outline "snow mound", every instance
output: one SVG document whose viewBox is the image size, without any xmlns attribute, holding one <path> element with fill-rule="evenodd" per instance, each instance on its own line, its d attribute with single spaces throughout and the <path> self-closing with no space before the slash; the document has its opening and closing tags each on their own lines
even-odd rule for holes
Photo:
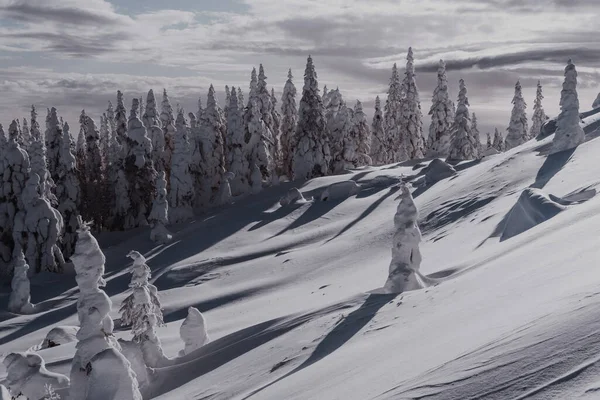
<svg viewBox="0 0 600 400">
<path fill-rule="evenodd" d="M 506 240 L 522 233 L 550 219 L 565 210 L 566 206 L 560 204 L 552 199 L 546 194 L 539 189 L 527 188 L 521 194 L 517 202 L 508 215 L 505 222 L 500 241 Z"/>
<path fill-rule="evenodd" d="M 439 159 L 435 159 L 423 170 L 425 173 L 425 184 L 430 185 L 457 174 L 456 173 L 456 170 L 449 164 Z"/>
<path fill-rule="evenodd" d="M 493 155 L 497 155 L 501 153 L 496 149 L 492 147 L 487 149 L 486 149 L 483 154 L 484 157 L 488 157 Z"/>
<path fill-rule="evenodd" d="M 279 202 L 281 206 L 286 206 L 292 204 L 302 204 L 308 202 L 297 188 L 293 188 L 288 191 L 286 195 L 281 198 Z"/>
<path fill-rule="evenodd" d="M 181 356 L 188 354 L 204 345 L 210 341 L 206 327 L 206 320 L 200 311 L 193 307 L 189 307 L 187 316 L 180 328 L 180 336 L 186 347 L 178 354 Z"/>
<path fill-rule="evenodd" d="M 3 362 L 8 372 L 7 374 L 6 381 L 11 392 L 17 399 L 19 394 L 30 400 L 40 400 L 44 398 L 46 394 L 46 386 L 49 385 L 56 389 L 64 388 L 69 386 L 69 378 L 64 375 L 51 372 L 46 369 L 44 361 L 38 354 L 31 352 L 18 352 L 7 355 Z"/>
<path fill-rule="evenodd" d="M 76 335 L 79 327 L 73 326 L 57 326 L 50 330 L 40 346 L 41 349 L 45 349 L 54 347 L 76 341 Z"/>
<path fill-rule="evenodd" d="M 320 200 L 322 201 L 341 200 L 357 194 L 360 190 L 360 186 L 356 182 L 351 180 L 346 180 L 348 181 L 337 182 L 328 186 L 325 190 L 321 195 Z"/>
</svg>

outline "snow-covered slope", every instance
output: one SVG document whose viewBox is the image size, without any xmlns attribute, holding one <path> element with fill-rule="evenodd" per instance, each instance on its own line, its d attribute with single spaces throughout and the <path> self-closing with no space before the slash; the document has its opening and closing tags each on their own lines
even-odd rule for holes
<svg viewBox="0 0 600 400">
<path fill-rule="evenodd" d="M 539 141 L 531 141 L 508 152 L 456 166 L 457 174 L 431 185 L 415 187 L 413 194 L 420 213 L 422 272 L 430 287 L 396 296 L 376 294 L 387 278 L 400 177 L 417 184 L 424 181 L 419 173 L 426 164 L 395 165 L 358 170 L 350 174 L 311 180 L 300 189 L 305 198 L 316 200 L 280 206 L 279 200 L 293 185 L 287 182 L 173 229 L 174 239 L 169 245 L 155 247 L 145 231 L 112 234 L 99 239 L 106 253 L 106 291 L 117 306 L 128 294 L 128 252 L 134 248 L 147 258 L 164 307 L 165 326 L 157 330 L 167 356 L 174 358 L 183 347 L 178 328 L 192 305 L 205 315 L 211 343 L 155 371 L 144 398 L 177 399 L 434 399 L 443 400 L 488 399 L 592 399 L 600 397 L 600 277 L 597 262 L 600 258 L 600 196 L 593 197 L 600 182 L 596 167 L 600 140 L 589 140 L 574 151 L 547 156 L 552 138 Z M 32 280 L 32 299 L 40 313 L 23 317 L 0 313 L 0 354 L 38 346 L 52 327 L 78 324 L 74 303 L 77 295 L 73 278 L 42 275 Z M 69 343 L 39 351 L 51 371 L 68 374 L 75 343 Z M 359 192 L 345 199 L 322 201 L 320 194 L 331 184 L 351 179 L 360 185 Z M 131 339 L 130 331 L 116 329 L 117 337 Z M 118 318 L 118 307 L 113 307 L 113 318 Z"/>
</svg>

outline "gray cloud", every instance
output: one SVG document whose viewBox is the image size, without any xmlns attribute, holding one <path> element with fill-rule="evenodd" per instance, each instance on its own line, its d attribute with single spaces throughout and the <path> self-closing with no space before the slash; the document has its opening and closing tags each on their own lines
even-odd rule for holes
<svg viewBox="0 0 600 400">
<path fill-rule="evenodd" d="M 18 0 L 0 7 L 0 15 L 22 22 L 56 22 L 62 24 L 80 25 L 101 24 L 115 24 L 123 22 L 122 18 L 119 18 L 115 15 L 108 15 L 97 12 L 91 9 L 85 9 L 81 8 L 53 6 L 37 4 L 33 5 L 25 0 Z"/>
</svg>

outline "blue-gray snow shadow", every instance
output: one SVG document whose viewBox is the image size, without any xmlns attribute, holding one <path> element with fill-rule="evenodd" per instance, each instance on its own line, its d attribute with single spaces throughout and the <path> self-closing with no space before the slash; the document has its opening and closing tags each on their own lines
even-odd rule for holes
<svg viewBox="0 0 600 400">
<path fill-rule="evenodd" d="M 264 390 L 282 380 L 310 366 L 331 354 L 340 348 L 359 332 L 363 328 L 369 323 L 381 308 L 395 298 L 399 294 L 369 294 L 364 303 L 357 309 L 348 314 L 345 318 L 334 327 L 316 347 L 309 357 L 300 365 L 291 371 L 270 383 L 263 386 L 253 391 L 242 399 L 245 400 Z"/>
<path fill-rule="evenodd" d="M 529 187 L 540 189 L 544 188 L 547 183 L 568 163 L 575 151 L 575 148 L 567 150 L 549 155 L 548 155 L 545 161 L 536 176 L 536 181 Z"/>
</svg>

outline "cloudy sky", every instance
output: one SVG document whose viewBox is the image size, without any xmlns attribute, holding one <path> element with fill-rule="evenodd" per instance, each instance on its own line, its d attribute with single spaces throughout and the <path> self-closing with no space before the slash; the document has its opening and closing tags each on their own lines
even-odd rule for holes
<svg viewBox="0 0 600 400">
<path fill-rule="evenodd" d="M 116 98 L 116 89 L 122 89 L 128 102 L 152 88 L 156 91 L 166 87 L 173 101 L 193 112 L 198 96 L 205 97 L 210 82 L 222 93 L 225 84 L 240 86 L 247 92 L 251 67 L 263 64 L 271 86 L 280 94 L 289 67 L 293 71 L 300 89 L 307 54 L 313 55 L 321 86 L 339 87 L 348 103 L 359 99 L 370 109 L 376 95 L 384 95 L 393 62 L 404 68 L 406 49 L 412 45 L 415 54 L 422 107 L 427 113 L 435 79 L 435 66 L 440 57 L 447 61 L 453 98 L 457 93 L 458 79 L 465 78 L 472 110 L 477 113 L 482 132 L 497 127 L 504 130 L 508 124 L 515 81 L 521 80 L 527 102 L 532 106 L 537 79 L 541 79 L 546 97 L 544 105 L 550 115 L 557 113 L 564 65 L 572 57 L 579 71 L 579 92 L 582 109 L 588 109 L 600 89 L 600 39 L 597 32 L 600 6 L 596 0 L 204 0 L 0 0 L 0 120 L 6 127 L 12 118 L 26 116 L 31 103 L 41 108 L 55 106 L 68 121 L 75 121 L 82 108 L 96 118 L 105 109 L 108 101 Z"/>
</svg>

